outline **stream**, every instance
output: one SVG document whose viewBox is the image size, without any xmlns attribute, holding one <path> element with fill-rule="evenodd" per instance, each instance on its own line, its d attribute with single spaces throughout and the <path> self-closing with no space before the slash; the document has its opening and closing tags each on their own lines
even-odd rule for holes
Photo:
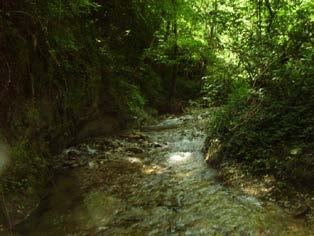
<svg viewBox="0 0 314 236">
<path fill-rule="evenodd" d="M 313 235 L 309 226 L 303 221 L 294 218 L 273 203 L 263 202 L 242 192 L 234 187 L 226 187 L 215 178 L 216 174 L 215 170 L 207 166 L 203 159 L 202 150 L 205 139 L 206 123 L 210 114 L 198 111 L 178 117 L 168 117 L 161 120 L 157 124 L 145 127 L 141 132 L 130 133 L 114 139 L 99 138 L 87 145 L 83 144 L 75 149 L 66 152 L 71 156 L 72 166 L 56 179 L 55 183 L 51 188 L 50 194 L 44 199 L 36 211 L 15 229 L 14 235 L 78 235 L 180 235 Z"/>
</svg>

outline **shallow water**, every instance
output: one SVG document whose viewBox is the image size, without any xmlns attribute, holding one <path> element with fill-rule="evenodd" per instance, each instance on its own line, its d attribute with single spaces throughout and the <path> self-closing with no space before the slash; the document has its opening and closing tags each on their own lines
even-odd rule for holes
<svg viewBox="0 0 314 236">
<path fill-rule="evenodd" d="M 18 235 L 312 235 L 310 228 L 303 221 L 299 221 L 291 217 L 283 210 L 271 203 L 261 202 L 253 197 L 246 195 L 237 189 L 225 187 L 215 179 L 215 171 L 207 166 L 204 162 L 201 151 L 205 138 L 205 120 L 199 113 L 175 118 L 168 118 L 153 126 L 149 127 L 142 132 L 149 137 L 152 143 L 159 143 L 158 147 L 148 149 L 143 153 L 131 155 L 124 153 L 123 145 L 118 152 L 112 152 L 111 158 L 105 158 L 96 166 L 91 165 L 87 168 L 77 168 L 58 178 L 50 194 L 42 203 L 38 210 L 16 229 Z"/>
</svg>

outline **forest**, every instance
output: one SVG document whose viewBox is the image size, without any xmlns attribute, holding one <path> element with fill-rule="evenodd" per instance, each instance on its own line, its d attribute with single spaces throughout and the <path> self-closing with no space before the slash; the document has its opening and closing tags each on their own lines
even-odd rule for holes
<svg viewBox="0 0 314 236">
<path fill-rule="evenodd" d="M 308 0 L 51 0 L 2 0 L 0 4 L 0 176 L 0 234 L 11 235 L 283 235 L 309 235 L 314 229 L 313 209 L 314 205 L 314 84 L 313 49 L 314 3 Z M 254 195 L 256 201 L 266 201 L 261 211 L 247 205 L 255 214 L 241 212 L 240 205 L 222 194 L 231 191 L 240 199 L 245 198 L 231 188 L 230 174 L 236 179 L 241 174 L 233 173 L 233 168 L 259 183 L 272 181 L 271 194 L 273 209 L 267 205 L 269 201 Z M 214 218 L 214 210 L 235 221 L 223 220 L 216 215 L 217 222 L 203 220 Z M 55 207 L 50 204 L 62 201 L 60 194 L 72 204 Z M 208 191 L 215 186 L 220 190 L 211 195 L 198 188 L 202 185 Z M 72 213 L 71 220 L 62 215 L 65 208 Z M 201 170 L 209 176 L 207 180 L 200 176 Z M 86 184 L 88 194 L 74 189 L 82 189 Z M 197 204 L 204 204 L 196 210 L 191 210 Z M 77 198 L 69 197 L 72 189 Z M 256 191 L 260 193 L 264 189 L 260 185 Z M 218 172 L 217 177 L 210 177 L 213 172 Z M 89 209 L 89 214 L 77 209 Z M 280 217 L 289 218 L 284 224 Z M 140 196 L 132 202 L 132 195 Z M 69 176 L 59 182 L 60 176 Z M 129 212 L 122 216 L 120 211 Z M 163 158 L 170 156 L 166 163 Z M 248 222 L 244 228 L 243 221 Z"/>
</svg>

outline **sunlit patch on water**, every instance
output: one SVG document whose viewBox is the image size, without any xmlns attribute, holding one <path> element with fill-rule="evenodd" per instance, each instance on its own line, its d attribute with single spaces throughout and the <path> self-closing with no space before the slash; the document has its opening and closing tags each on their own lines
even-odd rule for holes
<svg viewBox="0 0 314 236">
<path fill-rule="evenodd" d="M 178 164 L 189 161 L 190 160 L 193 158 L 193 153 L 189 152 L 178 152 L 170 154 L 169 161 L 172 164 Z"/>
</svg>

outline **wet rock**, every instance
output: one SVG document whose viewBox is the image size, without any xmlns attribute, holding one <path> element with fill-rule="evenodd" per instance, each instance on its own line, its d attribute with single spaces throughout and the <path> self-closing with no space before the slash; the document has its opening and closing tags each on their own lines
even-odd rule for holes
<svg viewBox="0 0 314 236">
<path fill-rule="evenodd" d="M 125 216 L 121 217 L 120 221 L 131 222 L 137 222 L 141 220 L 146 216 L 147 216 L 147 212 L 141 208 L 133 208 L 131 209 L 127 212 Z"/>
<path fill-rule="evenodd" d="M 296 218 L 305 218 L 307 215 L 311 213 L 311 208 L 308 206 L 302 206 L 300 207 L 294 211 L 293 216 Z"/>
<path fill-rule="evenodd" d="M 138 140 L 143 141 L 148 139 L 148 136 L 147 136 L 140 132 L 135 132 L 131 133 L 122 135 L 122 137 L 128 140 Z"/>
<path fill-rule="evenodd" d="M 99 161 L 100 166 L 101 165 L 105 164 L 105 161 L 101 160 L 102 161 Z"/>
<path fill-rule="evenodd" d="M 102 155 L 97 156 L 97 158 L 103 160 L 103 159 L 107 159 L 107 155 L 106 154 L 102 154 Z"/>
<path fill-rule="evenodd" d="M 133 146 L 135 147 L 128 147 L 127 150 L 128 151 L 132 152 L 136 154 L 144 153 L 144 150 L 139 147 Z"/>
<path fill-rule="evenodd" d="M 151 146 L 151 142 L 150 142 L 146 140 L 144 141 L 140 144 L 144 147 L 150 147 Z"/>
<path fill-rule="evenodd" d="M 95 149 L 90 147 L 89 145 L 86 145 L 86 148 L 89 155 L 96 155 L 98 152 L 99 151 Z"/>
<path fill-rule="evenodd" d="M 78 156 L 76 155 L 81 155 L 81 151 L 80 151 L 77 149 L 73 147 L 66 149 L 65 151 L 64 149 L 64 154 L 69 157 Z"/>
<path fill-rule="evenodd" d="M 73 163 L 71 166 L 72 168 L 76 168 L 80 166 L 78 163 Z"/>
<path fill-rule="evenodd" d="M 155 142 L 153 143 L 153 147 L 157 148 L 162 147 L 163 147 L 163 145 L 159 143 Z"/>
<path fill-rule="evenodd" d="M 185 121 L 193 120 L 195 118 L 191 115 L 187 115 L 181 118 L 184 122 Z"/>
<path fill-rule="evenodd" d="M 113 140 L 111 141 L 112 147 L 112 149 L 119 148 L 125 144 L 119 140 Z"/>
<path fill-rule="evenodd" d="M 91 169 L 96 167 L 96 163 L 94 161 L 90 161 L 89 163 L 88 161 L 88 167 L 91 168 Z"/>
</svg>

